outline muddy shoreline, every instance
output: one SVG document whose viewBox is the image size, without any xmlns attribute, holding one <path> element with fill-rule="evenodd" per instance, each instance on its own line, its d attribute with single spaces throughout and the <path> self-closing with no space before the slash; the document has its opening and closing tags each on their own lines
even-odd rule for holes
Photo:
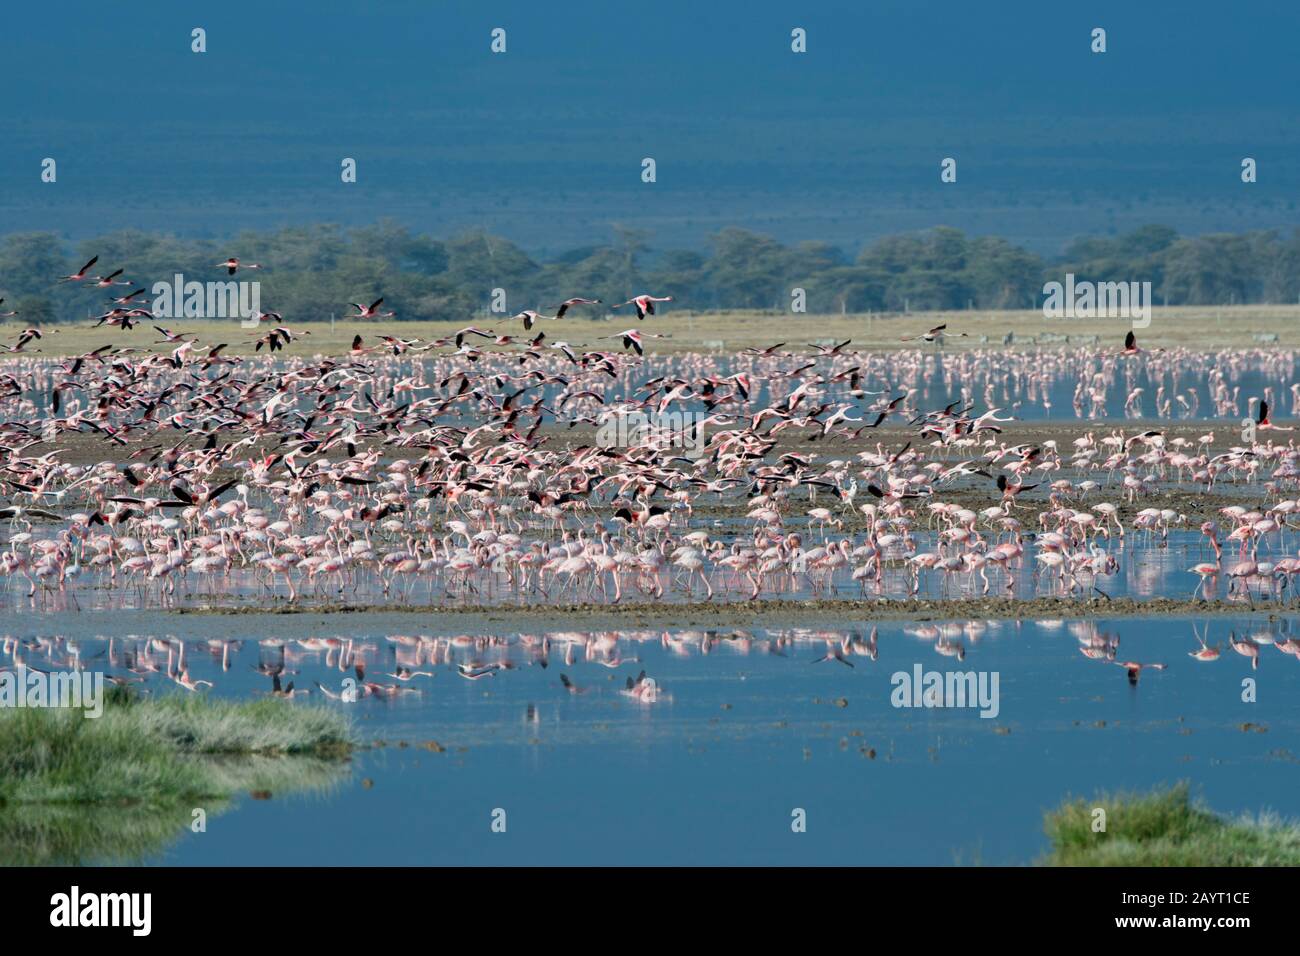
<svg viewBox="0 0 1300 956">
<path fill-rule="evenodd" d="M 541 622 L 555 629 L 571 627 L 620 629 L 646 626 L 727 628 L 740 629 L 750 625 L 775 626 L 839 626 L 846 622 L 908 620 L 917 622 L 956 619 L 1011 619 L 1121 618 L 1159 616 L 1214 616 L 1300 613 L 1300 597 L 1283 602 L 1244 604 L 1235 602 L 1164 598 L 1143 599 L 1094 597 L 1083 599 L 1048 597 L 1021 599 L 998 597 L 937 600 L 861 599 L 791 600 L 666 604 L 639 602 L 613 606 L 600 604 L 504 606 L 476 605 L 403 606 L 339 604 L 214 607 L 189 607 L 156 612 L 179 617 L 326 615 L 332 623 L 341 618 L 353 621 L 381 615 L 442 623 L 446 618 L 467 626 L 516 625 L 530 628 Z"/>
</svg>

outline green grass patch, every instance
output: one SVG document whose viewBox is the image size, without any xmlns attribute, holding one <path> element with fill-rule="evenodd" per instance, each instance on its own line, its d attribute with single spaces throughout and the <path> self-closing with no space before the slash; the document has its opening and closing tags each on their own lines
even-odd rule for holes
<svg viewBox="0 0 1300 956">
<path fill-rule="evenodd" d="M 196 695 L 148 698 L 115 690 L 108 692 L 102 717 L 87 720 L 79 709 L 0 709 L 0 864 L 66 863 L 100 859 L 135 860 L 157 852 L 190 821 L 193 808 L 202 807 L 210 816 L 224 809 L 234 795 L 243 791 L 266 794 L 329 788 L 346 772 L 343 759 L 351 753 L 354 738 L 348 720 L 331 710 L 270 699 L 247 702 L 224 701 Z"/>
<path fill-rule="evenodd" d="M 1300 825 L 1267 814 L 1233 819 L 1223 817 L 1192 801 L 1187 783 L 1142 794 L 1104 794 L 1093 800 L 1073 799 L 1045 815 L 1045 830 L 1053 849 L 1041 863 L 1062 866 L 1232 866 L 1300 866 Z M 1105 831 L 1094 832 L 1095 809 L 1105 809 Z"/>
<path fill-rule="evenodd" d="M 672 336 L 655 340 L 649 350 L 656 354 L 715 349 L 719 340 L 728 354 L 746 346 L 788 342 L 784 350 L 810 354 L 809 343 L 820 339 L 853 340 L 853 348 L 889 351 L 918 348 L 918 343 L 901 341 L 942 323 L 968 336 L 949 338 L 944 347 L 948 352 L 991 346 L 999 349 L 1005 333 L 1013 330 L 1019 342 L 1013 348 L 1033 348 L 1030 338 L 1045 333 L 1070 336 L 1076 348 L 1079 336 L 1096 336 L 1109 347 L 1118 347 L 1128 327 L 1112 318 L 1048 319 L 1041 310 L 1005 310 L 923 311 L 906 314 L 795 314 L 777 311 L 728 310 L 701 312 L 675 309 L 641 321 L 624 313 L 571 313 L 562 321 L 540 325 L 550 338 L 562 338 L 578 349 L 607 349 L 612 344 L 605 337 L 632 326 Z M 1295 305 L 1154 306 L 1151 328 L 1137 337 L 1144 347 L 1245 348 L 1256 346 L 1250 335 L 1271 332 L 1279 335 L 1279 347 L 1295 347 L 1298 310 Z M 467 317 L 437 321 L 291 321 L 291 328 L 312 333 L 288 346 L 289 356 L 347 355 L 355 335 L 362 335 L 366 347 L 380 345 L 378 335 L 386 334 L 429 341 L 453 335 L 471 319 Z M 42 359 L 81 354 L 108 344 L 168 355 L 175 346 L 159 339 L 147 324 L 130 332 L 81 320 L 46 328 L 59 334 L 47 334 L 40 343 Z M 232 326 L 232 320 L 176 319 L 162 323 L 175 332 L 196 334 L 205 343 L 229 342 L 226 355 L 267 356 L 265 349 L 255 353 L 255 339 L 270 330 L 271 322 L 250 333 Z M 500 333 L 523 331 L 503 316 L 474 316 L 480 327 Z M 33 321 L 21 316 L 0 324 L 0 337 L 10 338 Z M 498 347 L 478 341 L 475 345 L 495 352 Z"/>
</svg>

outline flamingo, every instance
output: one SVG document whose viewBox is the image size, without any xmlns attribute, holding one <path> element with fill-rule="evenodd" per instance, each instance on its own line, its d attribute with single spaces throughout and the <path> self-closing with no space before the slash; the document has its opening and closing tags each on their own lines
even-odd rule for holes
<svg viewBox="0 0 1300 956">
<path fill-rule="evenodd" d="M 1205 562 L 1194 564 L 1187 572 L 1196 574 L 1200 576 L 1197 586 L 1193 588 L 1193 594 L 1207 583 L 1207 579 L 1213 579 L 1220 573 L 1220 569 L 1218 565 Z"/>
<path fill-rule="evenodd" d="M 216 264 L 216 268 L 225 268 L 228 275 L 235 275 L 239 269 L 253 270 L 257 270 L 262 268 L 261 264 L 242 262 L 236 257 L 231 257 L 226 260 Z"/>
<path fill-rule="evenodd" d="M 673 302 L 673 296 L 658 297 L 646 294 L 641 294 L 621 303 L 610 307 L 615 310 L 630 305 L 634 305 L 638 320 L 643 320 L 646 315 L 656 315 L 655 302 Z"/>
<path fill-rule="evenodd" d="M 1284 431 L 1289 432 L 1295 429 L 1292 427 L 1284 427 L 1278 426 L 1272 423 L 1269 418 L 1269 403 L 1263 399 L 1259 399 L 1259 406 L 1256 425 L 1257 429 L 1264 430 Z"/>
<path fill-rule="evenodd" d="M 570 308 L 580 305 L 592 305 L 601 304 L 601 299 L 592 299 L 577 297 L 572 297 L 560 303 L 556 310 L 555 319 L 562 319 Z"/>
<path fill-rule="evenodd" d="M 965 332 L 957 332 L 951 333 L 947 332 L 947 324 L 945 323 L 934 327 L 923 333 L 918 335 L 901 339 L 902 342 L 922 341 L 928 343 L 936 343 L 949 336 L 960 337 L 965 337 L 969 334 Z"/>
<path fill-rule="evenodd" d="M 89 260 L 81 269 L 74 273 L 60 278 L 59 282 L 79 282 L 85 279 L 90 268 L 91 268 L 98 262 L 98 256 L 96 255 Z"/>
<path fill-rule="evenodd" d="M 631 329 L 608 336 L 602 336 L 602 338 L 621 339 L 624 349 L 633 349 L 639 357 L 644 354 L 644 337 L 659 338 L 667 338 L 671 336 L 660 333 L 642 333 L 635 329 Z"/>
<path fill-rule="evenodd" d="M 378 312 L 379 307 L 384 301 L 384 297 L 380 297 L 369 306 L 365 306 L 354 302 L 350 304 L 358 310 L 357 314 L 344 316 L 347 319 L 359 319 L 390 318 L 395 316 L 395 312 Z"/>
<path fill-rule="evenodd" d="M 116 285 L 132 285 L 130 281 L 124 280 L 118 281 L 117 277 L 123 273 L 124 269 L 119 269 L 105 276 L 100 276 L 92 277 L 91 281 L 96 288 L 109 288 Z"/>
</svg>

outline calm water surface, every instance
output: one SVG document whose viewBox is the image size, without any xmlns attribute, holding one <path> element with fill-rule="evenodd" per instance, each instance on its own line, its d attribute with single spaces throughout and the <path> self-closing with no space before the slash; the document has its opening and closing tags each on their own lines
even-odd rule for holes
<svg viewBox="0 0 1300 956">
<path fill-rule="evenodd" d="M 1046 850 L 1041 813 L 1068 796 L 1189 780 L 1216 810 L 1231 813 L 1270 809 L 1294 816 L 1300 701 L 1300 660 L 1276 647 L 1300 627 L 1293 617 L 1047 621 L 887 622 L 830 629 L 558 631 L 561 622 L 522 632 L 503 622 L 496 636 L 451 634 L 433 615 L 395 628 L 393 616 L 191 617 L 120 613 L 0 619 L 10 637 L 66 637 L 88 667 L 116 672 L 107 645 L 165 660 L 164 642 L 184 641 L 192 677 L 214 681 L 212 694 L 240 699 L 267 693 L 272 684 L 254 665 L 284 657 L 286 676 L 321 701 L 315 682 L 336 691 L 362 661 L 367 680 L 393 685 L 397 665 L 433 673 L 402 684 L 419 692 L 344 704 L 365 740 L 385 745 L 360 752 L 332 788 L 259 800 L 243 797 L 199 835 L 185 831 L 147 862 L 188 865 L 254 864 L 731 863 L 884 864 L 1027 863 Z M 891 706 L 891 674 L 924 670 L 998 674 L 999 714 L 983 720 L 974 709 L 911 709 Z M 1130 685 L 1124 667 L 1084 656 L 1080 648 L 1118 639 L 1115 660 L 1167 664 Z M 660 700 L 645 704 L 618 691 L 643 670 L 657 682 Z M 1227 645 L 1230 631 L 1260 642 L 1259 670 Z M 1218 661 L 1194 661 L 1194 628 L 1223 650 Z M 460 677 L 460 666 L 510 665 L 479 681 Z M 1258 702 L 1242 702 L 1242 680 L 1256 678 Z M 204 642 L 214 638 L 243 642 L 224 655 Z M 53 664 L 70 651 L 66 640 L 46 645 Z M 806 812 L 807 833 L 791 832 L 795 808 Z M 168 693 L 172 682 L 154 675 L 146 686 Z M 505 810 L 506 832 L 491 830 L 496 809 Z M 852 665 L 819 659 L 836 647 Z M 306 649 L 346 633 L 353 642 Z M 565 691 L 562 672 L 581 692 Z"/>
</svg>

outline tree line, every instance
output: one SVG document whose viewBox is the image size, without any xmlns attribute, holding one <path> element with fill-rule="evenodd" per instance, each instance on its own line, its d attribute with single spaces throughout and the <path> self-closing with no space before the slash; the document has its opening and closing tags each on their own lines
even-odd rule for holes
<svg viewBox="0 0 1300 956">
<path fill-rule="evenodd" d="M 235 277 L 260 281 L 261 307 L 299 323 L 345 316 L 352 301 L 367 304 L 381 296 L 399 319 L 466 319 L 490 307 L 496 289 L 510 313 L 533 307 L 544 312 L 574 294 L 616 303 L 640 292 L 673 296 L 676 308 L 790 310 L 795 289 L 802 289 L 809 314 L 1031 308 L 1042 304 L 1044 284 L 1072 272 L 1078 281 L 1150 281 L 1157 301 L 1171 306 L 1300 302 L 1300 230 L 1181 236 L 1168 226 L 1150 225 L 1120 236 L 1081 238 L 1070 243 L 1058 257 L 1046 258 L 997 236 L 970 236 L 949 226 L 877 239 L 853 255 L 830 243 L 811 241 L 788 244 L 742 228 L 726 228 L 712 236 L 707 250 L 653 249 L 643 231 L 616 227 L 612 239 L 542 260 L 505 238 L 478 231 L 442 240 L 387 221 L 351 229 L 326 224 L 240 234 L 228 240 L 194 239 L 124 229 L 72 244 L 50 232 L 12 233 L 0 239 L 0 312 L 17 310 L 24 325 L 82 320 L 109 307 L 106 291 L 56 281 L 96 254 L 105 273 L 120 266 L 152 304 L 152 284 L 183 274 L 187 281 L 224 281 L 228 276 L 216 264 L 232 255 L 265 268 Z"/>
</svg>

